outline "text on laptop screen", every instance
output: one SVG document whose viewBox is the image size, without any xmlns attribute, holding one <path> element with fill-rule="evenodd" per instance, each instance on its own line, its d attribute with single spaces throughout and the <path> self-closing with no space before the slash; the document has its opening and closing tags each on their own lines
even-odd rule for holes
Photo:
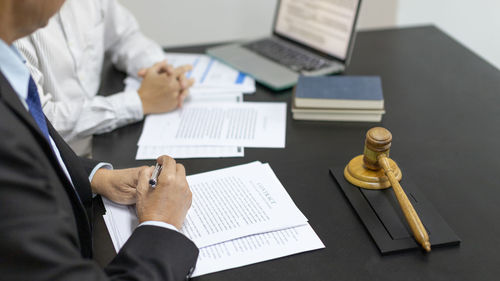
<svg viewBox="0 0 500 281">
<path fill-rule="evenodd" d="M 282 36 L 284 36 L 315 49 L 344 60 L 346 58 L 351 34 L 357 11 L 359 0 L 281 0 L 275 27 L 275 32 Z"/>
</svg>

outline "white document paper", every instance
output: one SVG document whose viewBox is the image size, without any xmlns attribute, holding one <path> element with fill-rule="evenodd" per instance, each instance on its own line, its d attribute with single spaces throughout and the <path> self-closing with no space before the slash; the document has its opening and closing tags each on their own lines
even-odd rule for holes
<svg viewBox="0 0 500 281">
<path fill-rule="evenodd" d="M 193 194 L 193 202 L 181 231 L 199 247 L 203 247 L 249 235 L 301 225 L 308 221 L 296 206 L 268 164 L 257 162 L 247 164 L 195 175 L 188 177 L 188 182 Z"/>
<path fill-rule="evenodd" d="M 162 155 L 167 155 L 175 159 L 198 158 L 216 158 L 239 157 L 244 157 L 244 148 L 235 146 L 138 146 L 138 150 L 136 156 L 136 160 L 141 160 L 156 159 Z"/>
<path fill-rule="evenodd" d="M 182 145 L 178 146 L 166 145 L 143 145 L 138 147 L 136 156 L 136 160 L 156 159 L 162 155 L 168 155 L 176 159 L 195 158 L 211 158 L 234 157 L 244 157 L 244 148 L 237 146 L 214 146 L 194 145 L 188 146 Z M 190 104 L 200 102 L 223 102 L 238 103 L 243 102 L 243 94 L 240 92 L 229 92 L 225 93 L 216 93 L 208 94 L 202 93 L 192 94 L 185 100 L 185 104 Z"/>
<path fill-rule="evenodd" d="M 193 277 L 265 261 L 303 252 L 324 248 L 324 245 L 309 224 L 299 226 L 265 233 L 252 235 L 205 247 L 201 248 L 199 254 L 195 270 L 192 276 Z M 107 212 L 103 217 L 109 232 L 116 252 L 120 250 L 130 236 L 137 225 L 138 221 L 134 214 L 135 212 L 133 207 L 126 207 L 114 203 L 104 198 L 103 199 Z"/>
<path fill-rule="evenodd" d="M 260 234 L 253 235 L 202 248 L 201 247 L 193 277 L 224 270 L 243 266 L 294 254 L 324 248 L 325 247 L 310 225 L 308 224 L 302 226 Z"/>
<path fill-rule="evenodd" d="M 226 91 L 228 92 L 214 92 L 209 94 L 204 92 L 196 92 L 190 91 L 190 93 L 186 99 L 185 98 L 185 103 L 191 104 L 189 103 L 204 102 L 220 102 L 239 103 L 243 103 L 243 92 Z"/>
<path fill-rule="evenodd" d="M 232 103 L 205 103 L 186 104 L 182 109 L 168 113 L 148 116 L 145 121 L 142 133 L 137 145 L 212 145 L 281 148 L 285 148 L 286 128 L 286 103 L 247 102 L 238 104 Z"/>
<path fill-rule="evenodd" d="M 258 233 L 273 231 L 305 224 L 308 220 L 295 205 L 290 197 L 275 175 L 269 165 L 258 162 L 251 163 L 190 176 L 186 177 L 193 195 L 192 205 L 186 216 L 181 232 L 193 241 L 199 248 L 250 235 Z M 137 219 L 133 208 L 105 202 L 107 215 L 120 216 L 111 227 L 110 232 L 118 233 L 111 236 L 119 236 L 118 241 L 126 241 L 137 224 Z M 118 242 L 119 247 L 124 244 Z"/>
<path fill-rule="evenodd" d="M 189 64 L 193 66 L 192 70 L 186 74 L 186 77 L 191 78 L 195 78 L 195 84 L 193 85 L 193 89 L 202 89 L 233 90 L 240 91 L 244 93 L 251 93 L 255 92 L 255 83 L 254 79 L 243 73 L 238 71 L 233 68 L 222 63 L 206 55 L 200 54 L 170 53 L 165 53 L 167 62 L 175 67 L 182 65 Z"/>
<path fill-rule="evenodd" d="M 128 206 L 115 203 L 109 200 L 104 197 L 102 197 L 103 202 L 106 210 L 106 214 L 103 217 L 114 246 L 116 253 L 120 250 L 126 242 L 139 223 L 134 206 Z"/>
</svg>

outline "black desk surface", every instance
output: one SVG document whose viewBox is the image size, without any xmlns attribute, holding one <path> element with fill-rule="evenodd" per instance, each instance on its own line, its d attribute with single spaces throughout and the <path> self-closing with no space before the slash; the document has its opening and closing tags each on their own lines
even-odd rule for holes
<svg viewBox="0 0 500 281">
<path fill-rule="evenodd" d="M 497 280 L 500 273 L 500 186 L 496 178 L 500 173 L 500 71 L 451 38 L 435 27 L 422 27 L 360 32 L 357 37 L 352 59 L 346 75 L 378 75 L 382 78 L 386 112 L 381 124 L 393 133 L 392 158 L 396 160 L 405 174 L 409 175 L 462 240 L 462 245 L 448 248 L 434 248 L 430 254 L 414 251 L 382 256 L 341 191 L 329 174 L 328 168 L 334 165 L 345 164 L 353 157 L 362 153 L 366 130 L 375 125 L 367 123 L 340 123 L 296 121 L 291 118 L 290 107 L 291 90 L 277 93 L 258 86 L 256 94 L 244 96 L 246 101 L 286 101 L 288 106 L 286 149 L 245 149 L 245 158 L 180 160 L 186 167 L 188 175 L 258 160 L 269 163 L 297 205 L 309 219 L 310 223 L 327 248 L 203 276 L 194 280 L 425 280 Z M 154 161 L 135 161 L 136 143 L 143 127 L 141 122 L 94 138 L 94 157 L 111 162 L 118 168 L 149 164 Z M 97 222 L 97 237 L 98 259 L 105 261 L 114 255 L 111 244 L 101 220 Z M 174 50 L 188 52 L 203 52 L 203 46 Z"/>
</svg>

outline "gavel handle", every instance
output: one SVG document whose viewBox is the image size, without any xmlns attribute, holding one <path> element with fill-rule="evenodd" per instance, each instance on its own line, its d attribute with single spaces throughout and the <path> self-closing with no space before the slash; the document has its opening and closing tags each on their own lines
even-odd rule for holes
<svg viewBox="0 0 500 281">
<path fill-rule="evenodd" d="M 384 169 L 385 173 L 389 180 L 397 198 L 400 206 L 409 225 L 417 242 L 421 244 L 424 249 L 430 253 L 431 247 L 428 234 L 423 225 L 418 215 L 415 210 L 401 186 L 399 182 L 394 175 L 394 173 L 385 154 L 381 154 L 378 158 L 379 165 Z"/>
</svg>

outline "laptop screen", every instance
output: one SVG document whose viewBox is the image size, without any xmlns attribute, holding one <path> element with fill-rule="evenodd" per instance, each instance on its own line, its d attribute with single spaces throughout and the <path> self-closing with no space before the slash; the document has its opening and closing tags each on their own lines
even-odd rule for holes
<svg viewBox="0 0 500 281">
<path fill-rule="evenodd" d="M 345 60 L 348 54 L 349 45 L 360 0 L 281 0 L 280 6 L 277 15 L 274 31 L 279 35 L 286 37 L 327 54 Z"/>
</svg>

